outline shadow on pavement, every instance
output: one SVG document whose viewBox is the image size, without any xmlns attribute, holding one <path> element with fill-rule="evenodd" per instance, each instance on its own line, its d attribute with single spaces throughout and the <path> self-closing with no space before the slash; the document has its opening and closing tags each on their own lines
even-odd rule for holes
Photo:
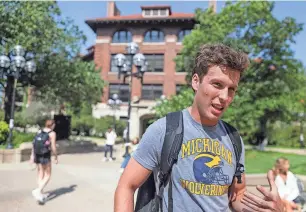
<svg viewBox="0 0 306 212">
<path fill-rule="evenodd" d="M 89 140 L 76 141 L 68 140 L 57 141 L 58 147 L 58 154 L 71 154 L 94 153 L 105 152 L 105 146 L 103 145 L 98 145 L 95 143 Z M 114 148 L 113 152 L 116 153 L 116 148 Z"/>
<path fill-rule="evenodd" d="M 48 194 L 48 196 L 45 201 L 46 202 L 50 201 L 62 195 L 73 192 L 77 186 L 78 185 L 72 185 L 68 187 L 63 187 L 47 192 Z"/>
</svg>

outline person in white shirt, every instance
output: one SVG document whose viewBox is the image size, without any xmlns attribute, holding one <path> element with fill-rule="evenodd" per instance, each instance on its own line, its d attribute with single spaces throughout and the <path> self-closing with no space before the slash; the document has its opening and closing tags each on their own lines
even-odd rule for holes
<svg viewBox="0 0 306 212">
<path fill-rule="evenodd" d="M 111 128 L 113 127 L 109 127 L 108 131 L 105 133 L 106 141 L 105 149 L 105 153 L 103 161 L 108 161 L 106 160 L 112 161 L 113 159 L 113 146 L 115 143 L 115 141 L 117 137 L 116 132 Z M 110 152 L 110 156 L 108 159 L 107 154 L 109 152 Z"/>
<path fill-rule="evenodd" d="M 283 200 L 286 206 L 287 212 L 293 211 L 293 209 L 298 209 L 299 211 L 299 206 L 297 205 L 300 193 L 298 187 L 297 183 L 297 179 L 294 174 L 290 171 L 289 170 L 290 166 L 289 161 L 287 158 L 281 157 L 276 160 L 274 167 L 275 181 L 276 187 L 277 185 L 279 195 Z"/>
</svg>

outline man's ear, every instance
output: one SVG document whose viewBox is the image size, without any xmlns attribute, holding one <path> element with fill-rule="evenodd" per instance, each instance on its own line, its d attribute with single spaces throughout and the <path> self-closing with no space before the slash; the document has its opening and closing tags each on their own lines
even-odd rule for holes
<svg viewBox="0 0 306 212">
<path fill-rule="evenodd" d="M 198 74 L 194 74 L 192 77 L 191 83 L 192 87 L 195 92 L 199 89 L 200 82 L 200 78 L 199 78 Z"/>
</svg>

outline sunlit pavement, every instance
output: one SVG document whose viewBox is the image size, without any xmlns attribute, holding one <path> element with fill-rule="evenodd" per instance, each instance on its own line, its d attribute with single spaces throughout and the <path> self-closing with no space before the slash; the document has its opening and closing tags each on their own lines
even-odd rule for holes
<svg viewBox="0 0 306 212">
<path fill-rule="evenodd" d="M 122 159 L 120 158 L 121 152 L 117 153 L 118 160 L 110 162 L 102 162 L 103 153 L 92 153 L 60 155 L 58 165 L 53 164 L 53 171 L 52 178 L 45 191 L 50 192 L 50 196 L 44 205 L 38 205 L 30 193 L 36 187 L 36 171 L 27 161 L 19 164 L 0 164 L 0 212 L 34 212 L 38 211 L 49 212 L 65 211 L 82 212 L 88 211 L 93 212 L 113 212 L 114 193 L 120 174 L 119 172 Z M 247 181 L 249 190 L 257 192 L 255 186 L 258 184 L 268 184 L 264 175 L 253 175 L 248 177 Z"/>
</svg>

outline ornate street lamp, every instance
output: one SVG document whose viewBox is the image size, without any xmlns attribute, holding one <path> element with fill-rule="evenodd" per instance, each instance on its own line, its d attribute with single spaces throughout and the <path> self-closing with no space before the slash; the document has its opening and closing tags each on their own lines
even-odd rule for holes
<svg viewBox="0 0 306 212">
<path fill-rule="evenodd" d="M 131 102 L 131 97 L 132 81 L 133 77 L 135 77 L 141 80 L 141 84 L 143 84 L 143 76 L 144 74 L 147 70 L 147 65 L 146 59 L 144 55 L 140 53 L 138 53 L 139 49 L 138 45 L 136 43 L 132 42 L 133 43 L 129 43 L 126 49 L 128 57 L 122 54 L 117 54 L 114 59 L 115 59 L 115 64 L 118 68 L 119 69 L 118 74 L 118 79 L 120 79 L 122 74 L 123 76 L 123 83 L 125 83 L 126 78 L 129 77 L 129 89 L 128 110 L 128 115 L 127 132 L 127 136 L 126 143 L 128 144 L 130 141 L 130 124 Z M 133 72 L 132 69 L 132 64 L 134 64 L 137 69 L 137 72 Z M 126 145 L 126 148 L 125 157 L 128 153 L 128 145 Z"/>
<path fill-rule="evenodd" d="M 116 132 L 116 110 L 120 108 L 120 106 L 122 103 L 123 102 L 119 99 L 118 94 L 113 94 L 111 99 L 108 100 L 108 104 L 112 109 L 113 111 L 114 109 L 113 118 L 113 123 L 114 129 Z"/>
<path fill-rule="evenodd" d="M 18 79 L 19 78 L 21 74 L 28 73 L 34 73 L 36 70 L 36 64 L 32 61 L 26 61 L 25 57 L 25 51 L 22 46 L 18 45 L 14 47 L 14 48 L 9 55 L 10 56 L 2 55 L 0 57 L 0 67 L 2 74 L 10 77 L 14 77 L 14 82 L 11 101 L 10 115 L 9 126 L 10 131 L 9 132 L 7 148 L 10 149 L 13 147 L 12 144 L 12 140 L 14 124 L 14 118 L 15 102 L 16 90 Z"/>
</svg>

